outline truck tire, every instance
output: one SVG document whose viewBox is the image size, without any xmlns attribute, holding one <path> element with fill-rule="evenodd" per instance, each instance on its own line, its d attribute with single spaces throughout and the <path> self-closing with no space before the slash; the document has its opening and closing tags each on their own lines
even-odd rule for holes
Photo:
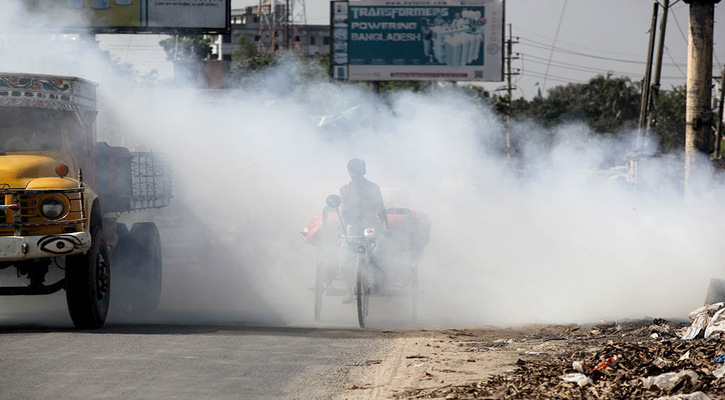
<svg viewBox="0 0 725 400">
<path fill-rule="evenodd" d="M 145 314 L 154 313 L 160 301 L 162 286 L 162 252 L 159 232 L 155 224 L 151 222 L 140 222 L 133 225 L 128 236 L 135 250 L 132 256 L 132 280 L 135 284 L 134 297 L 130 300 L 131 310 L 135 313 Z"/>
<path fill-rule="evenodd" d="M 111 282 L 109 253 L 101 226 L 95 226 L 91 228 L 92 242 L 90 249 L 84 254 L 66 257 L 65 273 L 66 285 L 66 299 L 71 318 L 76 328 L 85 329 L 97 329 L 104 325 L 109 310 Z"/>
</svg>

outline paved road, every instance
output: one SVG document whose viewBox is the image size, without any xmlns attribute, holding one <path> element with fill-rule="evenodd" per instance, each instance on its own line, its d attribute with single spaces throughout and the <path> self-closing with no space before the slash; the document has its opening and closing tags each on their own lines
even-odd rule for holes
<svg viewBox="0 0 725 400">
<path fill-rule="evenodd" d="M 348 372 L 369 360 L 381 358 L 389 342 L 389 335 L 379 330 L 358 330 L 353 305 L 341 305 L 339 299 L 330 301 L 325 311 L 328 318 L 323 324 L 312 321 L 312 294 L 307 288 L 312 278 L 291 279 L 287 288 L 255 276 L 236 260 L 211 257 L 198 248 L 188 248 L 187 241 L 172 247 L 173 240 L 166 240 L 163 291 L 159 312 L 151 318 L 140 320 L 112 311 L 104 328 L 92 331 L 76 331 L 68 316 L 64 291 L 48 296 L 0 297 L 0 399 L 211 399 L 328 398 L 344 389 Z M 0 270 L 0 283 L 7 284 L 16 280 L 13 269 Z M 61 271 L 52 271 L 47 280 L 52 282 L 62 277 Z"/>
<path fill-rule="evenodd" d="M 9 324 L 6 319 L 0 330 L 0 399 L 199 399 L 328 398 L 344 389 L 348 372 L 357 365 L 364 365 L 367 360 L 378 358 L 387 346 L 386 333 L 372 331 L 301 328 L 268 328 L 229 326 L 111 325 L 96 331 L 76 331 L 70 328 Z"/>
</svg>

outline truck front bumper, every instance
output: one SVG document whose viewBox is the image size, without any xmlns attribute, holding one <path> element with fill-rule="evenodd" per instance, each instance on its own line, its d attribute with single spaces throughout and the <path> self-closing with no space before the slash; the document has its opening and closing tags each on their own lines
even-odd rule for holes
<svg viewBox="0 0 725 400">
<path fill-rule="evenodd" d="M 84 253 L 91 247 L 92 238 L 89 232 L 78 232 L 64 234 L 37 236 L 0 236 L 0 261 L 15 261 L 62 256 Z"/>
</svg>

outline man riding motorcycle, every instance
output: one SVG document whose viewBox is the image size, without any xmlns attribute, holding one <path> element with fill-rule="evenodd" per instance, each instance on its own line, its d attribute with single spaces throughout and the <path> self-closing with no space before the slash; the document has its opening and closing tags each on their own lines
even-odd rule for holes
<svg viewBox="0 0 725 400">
<path fill-rule="evenodd" d="M 366 162 L 361 159 L 350 159 L 347 165 L 348 172 L 351 180 L 340 187 L 337 193 L 342 201 L 339 208 L 348 235 L 357 236 L 362 236 L 365 229 L 375 229 L 380 232 L 384 231 L 387 226 L 387 215 L 380 187 L 364 177 L 366 173 Z M 343 250 L 340 255 L 340 271 L 347 285 L 348 295 L 343 299 L 343 303 L 353 303 L 353 293 L 355 278 L 355 254 L 349 247 L 347 241 L 342 241 Z M 381 251 L 380 241 L 373 255 L 372 263 L 379 267 L 374 254 Z"/>
</svg>

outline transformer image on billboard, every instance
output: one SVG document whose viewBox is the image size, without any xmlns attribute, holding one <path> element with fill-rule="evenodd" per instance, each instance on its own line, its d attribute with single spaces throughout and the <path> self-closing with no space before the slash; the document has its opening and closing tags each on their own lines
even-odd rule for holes
<svg viewBox="0 0 725 400">
<path fill-rule="evenodd" d="M 501 0 L 423 0 L 412 2 L 401 2 L 381 0 L 340 0 L 331 2 L 331 35 L 333 39 L 331 46 L 331 69 L 333 78 L 366 81 L 404 80 L 447 81 L 501 81 L 503 77 L 503 52 L 505 1 Z"/>
<path fill-rule="evenodd" d="M 432 24 L 425 19 L 421 19 L 421 28 L 423 35 L 424 54 L 431 63 L 435 61 L 456 68 L 462 65 L 467 65 L 484 56 L 483 48 L 485 19 L 481 17 L 481 11 L 464 10 L 460 15 L 456 15 L 450 24 L 443 21 Z"/>
</svg>

